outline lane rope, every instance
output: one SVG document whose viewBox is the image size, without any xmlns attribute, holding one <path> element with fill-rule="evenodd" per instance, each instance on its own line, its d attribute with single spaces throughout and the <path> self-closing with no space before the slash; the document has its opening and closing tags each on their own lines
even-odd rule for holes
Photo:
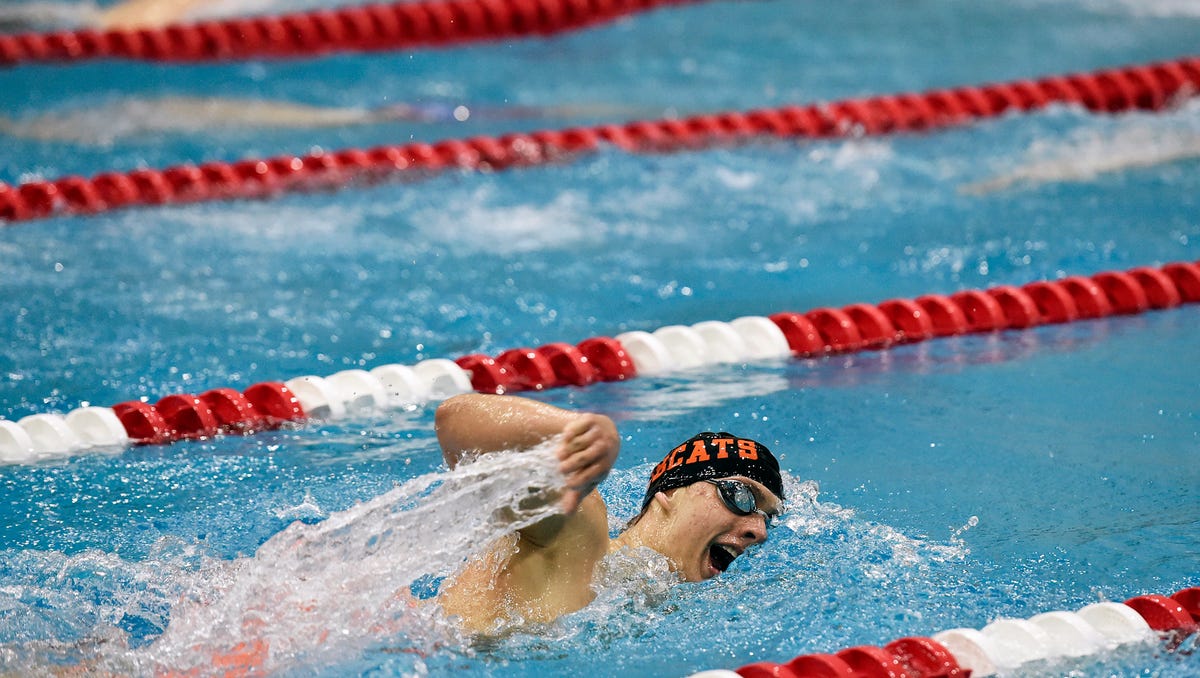
<svg viewBox="0 0 1200 678">
<path fill-rule="evenodd" d="M 1040 110 L 1054 104 L 1078 105 L 1090 111 L 1110 113 L 1133 110 L 1160 110 L 1200 92 L 1200 58 L 1191 58 L 1038 79 L 845 100 L 835 102 L 615 124 L 418 143 L 225 162 L 218 161 L 125 172 L 105 172 L 89 178 L 74 176 L 25 182 L 15 187 L 0 183 L 0 225 L 64 214 L 93 214 L 127 207 L 193 203 L 232 199 L 263 198 L 284 193 L 335 189 L 356 183 L 378 181 L 394 176 L 423 177 L 454 170 L 501 170 L 567 161 L 611 146 L 627 152 L 666 152 L 699 150 L 763 137 L 816 139 L 873 136 L 938 129 L 1008 114 Z"/>
<path fill-rule="evenodd" d="M 253 16 L 179 24 L 158 28 L 96 30 L 88 29 L 0 36 L 0 66 L 30 63 L 73 63 L 104 58 L 172 62 L 191 62 L 299 58 L 344 51 L 358 52 L 436 48 L 509 38 L 553 35 L 672 5 L 693 4 L 703 0 L 422 0 L 415 2 L 357 5 L 274 16 Z"/>
<path fill-rule="evenodd" d="M 795 357 L 800 359 L 876 350 L 948 336 L 999 331 L 1141 313 L 1200 301 L 1200 262 L 1180 262 L 1027 284 L 887 300 L 877 304 L 857 303 L 842 307 L 741 317 L 728 322 L 709 321 L 590 338 L 573 345 L 565 342 L 509 349 L 495 356 L 471 354 L 452 360 L 438 357 L 411 365 L 387 364 L 368 370 L 350 369 L 327 376 L 304 375 L 281 382 L 263 382 L 243 390 L 216 388 L 200 394 L 169 394 L 153 404 L 136 399 L 108 407 L 86 406 L 64 414 L 40 412 L 15 421 L 0 418 L 0 462 L 21 464 L 85 453 L 90 450 L 244 434 L 307 421 L 337 420 L 370 409 L 412 407 L 465 392 L 516 393 L 673 373 L 699 367 Z"/>
<path fill-rule="evenodd" d="M 1189 587 L 1168 597 L 1154 594 L 1138 596 L 1121 603 L 1101 602 L 1088 605 L 1077 611 L 1052 611 L 1026 619 L 998 619 L 980 630 L 965 628 L 947 630 L 930 637 L 904 637 L 882 646 L 858 646 L 831 654 L 819 653 L 798 656 L 785 663 L 757 662 L 732 670 L 710 670 L 693 674 L 688 678 L 968 678 L 1007 674 L 1029 662 L 1096 655 L 1116 647 L 1158 638 L 1174 650 L 1199 629 L 1200 619 L 1200 587 Z"/>
</svg>

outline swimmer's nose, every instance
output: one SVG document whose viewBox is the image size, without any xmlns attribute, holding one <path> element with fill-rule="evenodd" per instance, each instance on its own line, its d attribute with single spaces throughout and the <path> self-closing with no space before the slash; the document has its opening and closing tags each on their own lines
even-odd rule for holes
<svg viewBox="0 0 1200 678">
<path fill-rule="evenodd" d="M 753 513 L 743 518 L 744 522 L 743 531 L 741 537 L 747 541 L 747 545 L 757 544 L 766 541 L 767 535 L 766 524 L 766 520 L 761 514 Z"/>
</svg>

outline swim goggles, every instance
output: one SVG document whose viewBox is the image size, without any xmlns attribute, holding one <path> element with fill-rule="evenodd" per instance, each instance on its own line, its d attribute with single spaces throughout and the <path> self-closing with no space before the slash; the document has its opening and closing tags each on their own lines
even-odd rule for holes
<svg viewBox="0 0 1200 678">
<path fill-rule="evenodd" d="M 758 508 L 756 499 L 750 486 L 741 480 L 727 479 L 706 479 L 705 481 L 716 486 L 721 500 L 730 511 L 740 516 L 745 516 L 757 513 L 763 517 L 767 527 L 772 527 L 775 514 L 770 514 Z"/>
</svg>

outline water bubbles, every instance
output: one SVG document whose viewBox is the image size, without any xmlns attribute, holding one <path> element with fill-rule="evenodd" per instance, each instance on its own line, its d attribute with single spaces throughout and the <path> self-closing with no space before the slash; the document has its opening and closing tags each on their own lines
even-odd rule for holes
<svg viewBox="0 0 1200 678">
<path fill-rule="evenodd" d="M 304 497 L 300 504 L 275 510 L 274 513 L 279 519 L 288 521 L 297 520 L 311 523 L 317 520 L 323 519 L 328 516 L 315 501 L 310 492 L 306 490 Z"/>
<path fill-rule="evenodd" d="M 976 527 L 979 523 L 979 516 L 971 515 L 965 524 L 954 531 L 951 535 L 950 539 L 951 543 L 961 545 L 963 542 L 961 536 L 964 533 L 969 529 Z"/>
</svg>

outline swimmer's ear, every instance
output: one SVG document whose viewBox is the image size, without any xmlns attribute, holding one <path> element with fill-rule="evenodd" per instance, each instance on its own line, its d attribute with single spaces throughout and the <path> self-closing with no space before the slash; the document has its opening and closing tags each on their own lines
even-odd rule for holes
<svg viewBox="0 0 1200 678">
<path fill-rule="evenodd" d="M 653 497 L 652 502 L 658 505 L 661 510 L 666 514 L 670 514 L 673 508 L 672 503 L 672 498 L 668 496 L 664 491 L 658 491 Z"/>
</svg>

